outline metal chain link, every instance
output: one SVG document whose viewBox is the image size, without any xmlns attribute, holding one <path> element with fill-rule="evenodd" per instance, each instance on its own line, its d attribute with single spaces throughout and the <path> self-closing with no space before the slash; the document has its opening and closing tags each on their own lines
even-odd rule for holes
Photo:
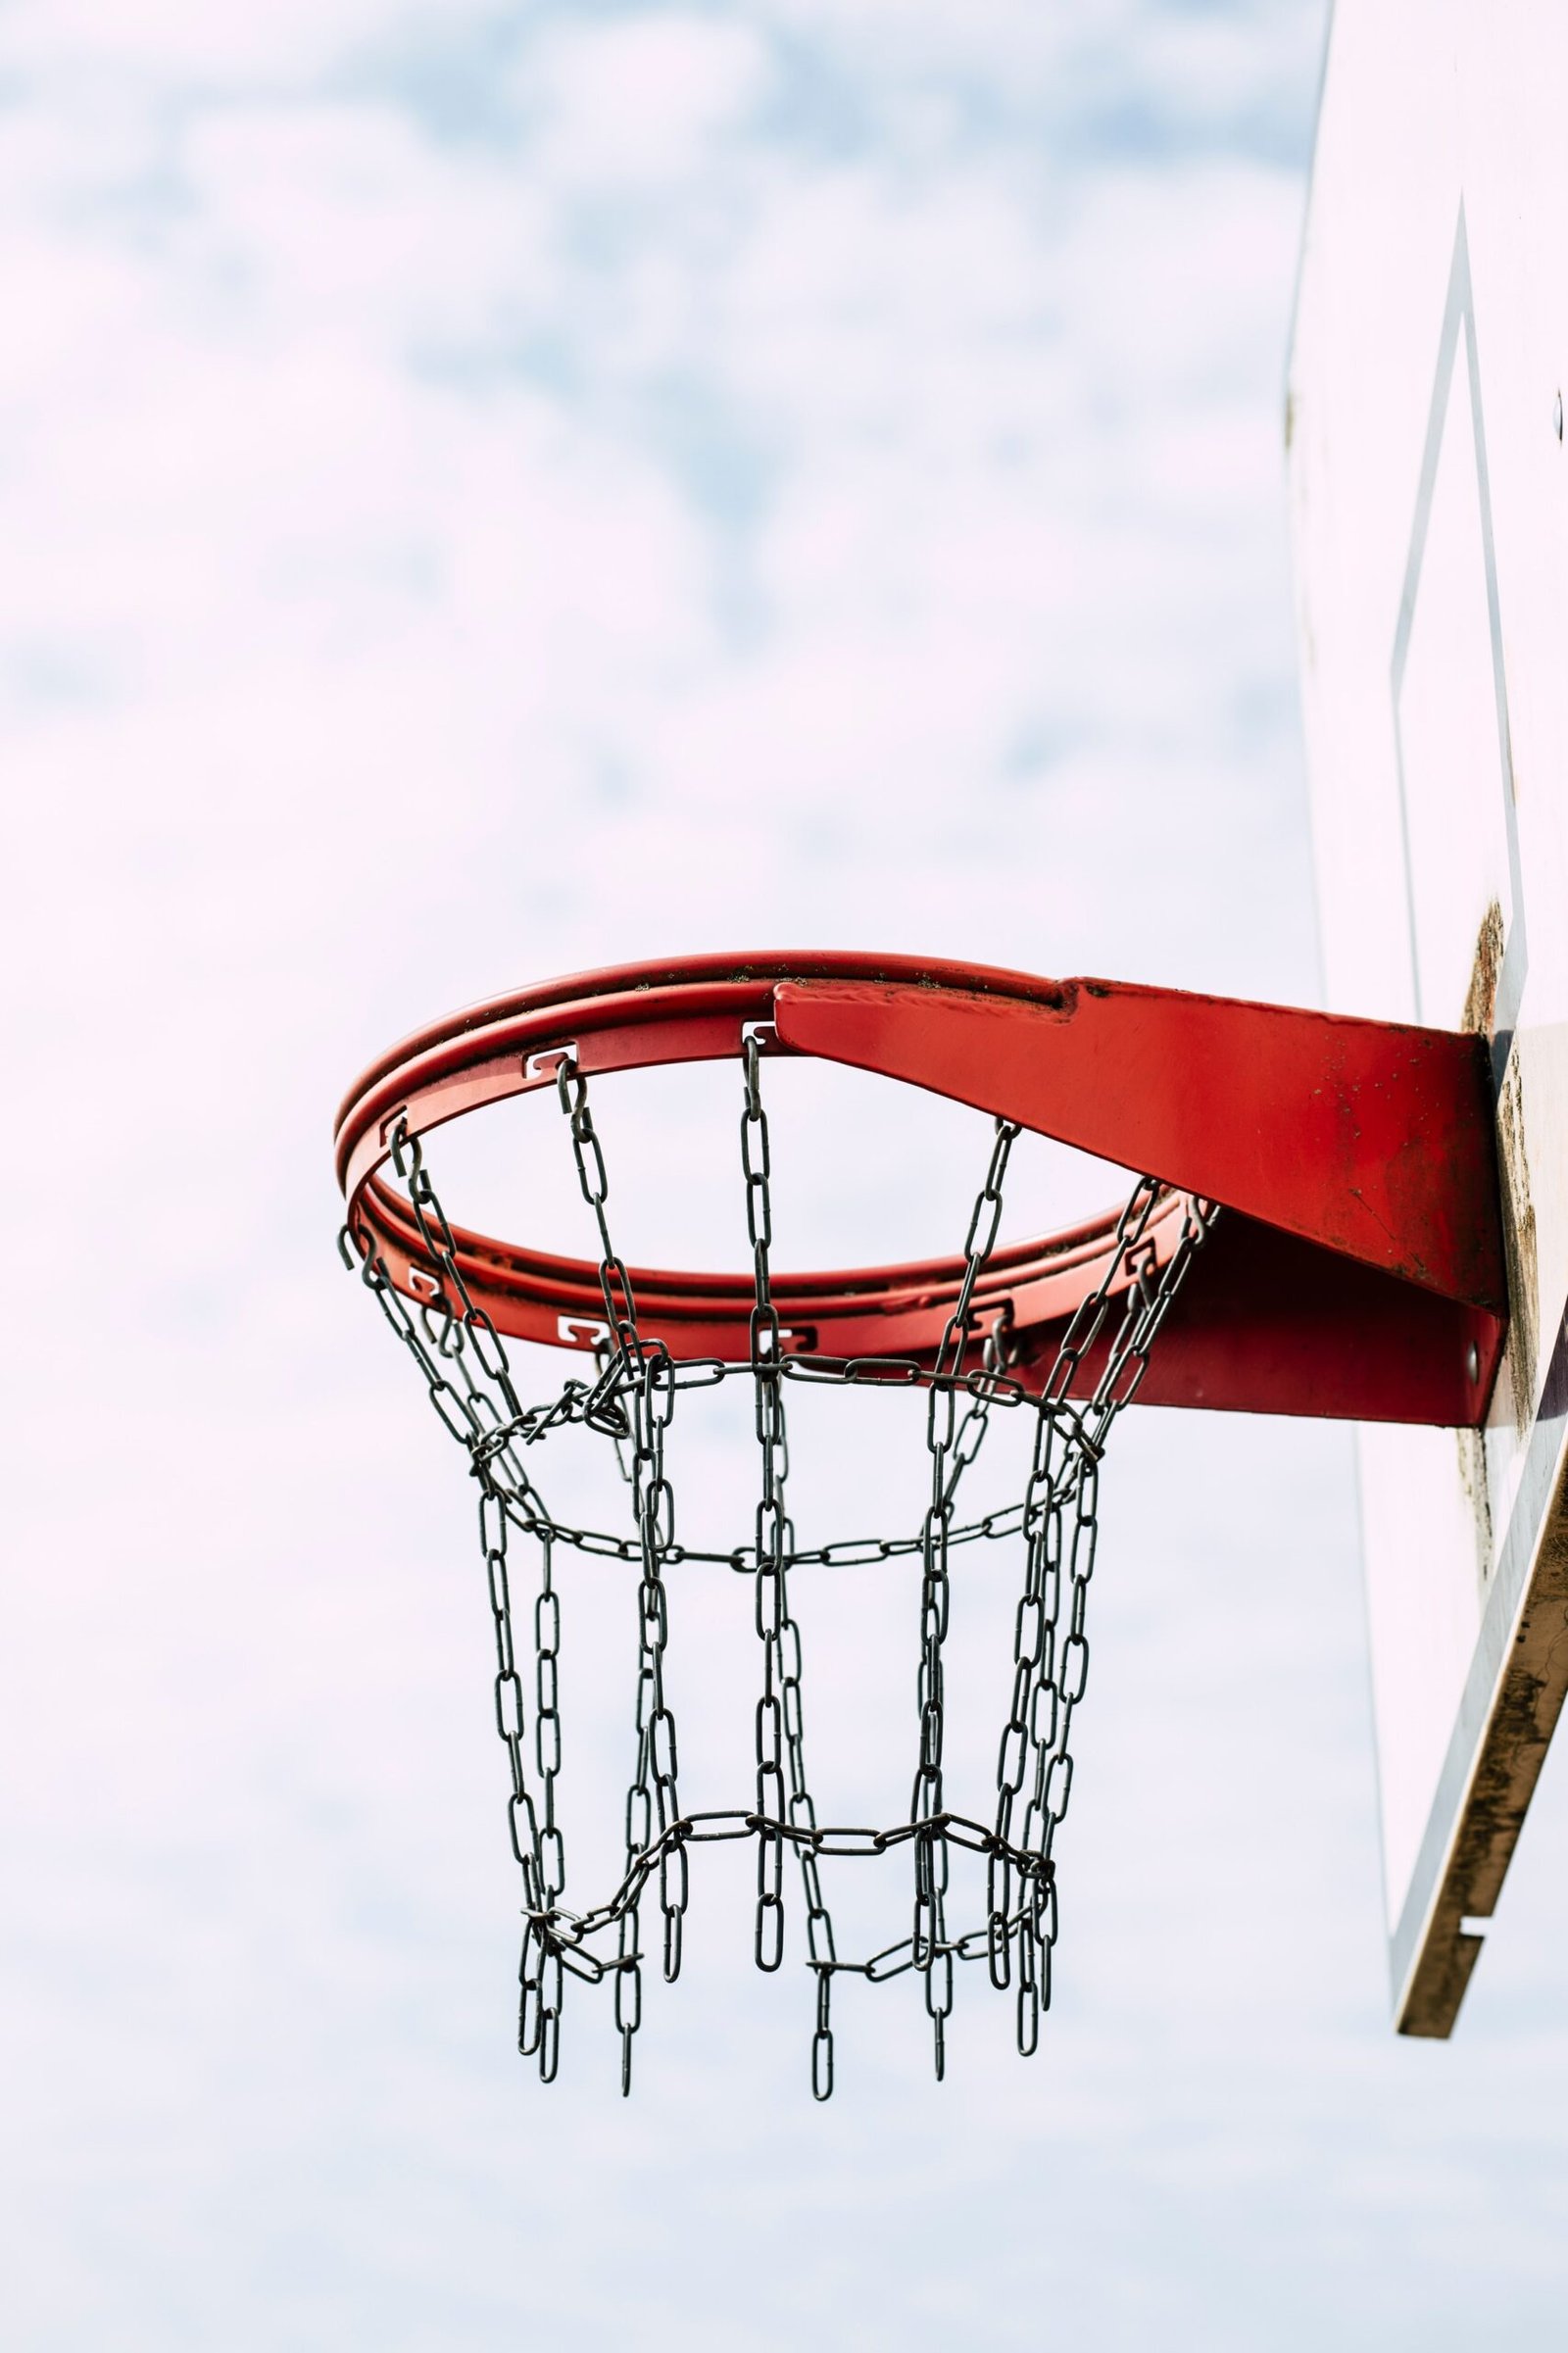
<svg viewBox="0 0 1568 2353">
<path fill-rule="evenodd" d="M 943 1814 L 944 1687 L 942 1654 L 950 1613 L 949 1542 L 956 1483 L 985 1436 L 986 1417 L 977 1419 L 978 1397 L 959 1426 L 956 1419 L 956 1392 L 951 1386 L 933 1386 L 928 1393 L 926 1439 L 932 1483 L 923 1525 L 920 1662 L 917 1689 L 919 1758 L 911 1798 L 911 1818 L 922 1826 L 914 1843 L 915 1894 L 911 1936 L 914 1964 L 923 1976 L 925 2004 L 932 2025 L 935 2073 L 940 2082 L 945 2074 L 946 2022 L 953 2005 L 953 1960 L 947 1948 L 945 1909 L 949 1878 L 948 1840 L 938 1825 Z M 959 1293 L 937 1350 L 936 1372 L 957 1375 L 972 1337 L 974 1289 L 998 1238 L 1007 1158 L 1019 1129 L 998 1118 L 989 1167 L 970 1218 Z"/>
<path fill-rule="evenodd" d="M 673 1492 L 664 1470 L 664 1442 L 675 1398 L 672 1359 L 662 1341 L 642 1342 L 629 1276 L 612 1242 L 607 1214 L 608 1177 L 588 1100 L 587 1084 L 568 1053 L 557 1064 L 558 1098 L 568 1123 L 581 1193 L 596 1221 L 601 1243 L 600 1281 L 608 1320 L 615 1338 L 631 1414 L 631 1488 L 643 1568 L 638 1596 L 639 1657 L 635 1706 L 636 1765 L 624 1807 L 627 1875 L 679 1819 L 676 1726 L 664 1693 L 663 1661 L 669 1624 L 662 1560 L 673 1538 Z M 633 2040 L 642 2019 L 641 1905 L 633 1900 L 620 1916 L 614 2008 L 621 2043 L 621 2089 L 629 2095 Z M 660 1877 L 663 1977 L 672 1983 L 679 1974 L 688 1885 L 685 1845 L 678 1838 L 661 1848 Z M 612 1363 L 602 1377 L 601 1388 L 615 1369 Z"/>
<path fill-rule="evenodd" d="M 1010 1302 L 1003 1299 L 982 1334 L 975 1294 L 996 1243 L 1014 1126 L 1000 1119 L 965 1239 L 963 1275 L 934 1361 L 792 1356 L 772 1296 L 771 1143 L 760 1089 L 761 1024 L 743 1040 L 742 1159 L 755 1292 L 749 1361 L 674 1363 L 664 1342 L 641 1337 L 630 1277 L 610 1237 L 607 1169 L 582 1076 L 568 1051 L 555 1068 L 582 1195 L 596 1221 L 606 1330 L 592 1385 L 574 1377 L 546 1404 L 524 1409 L 492 1319 L 475 1308 L 418 1141 L 400 1119 L 388 1141 L 430 1262 L 429 1296 L 411 1308 L 364 1233 L 346 1226 L 339 1247 L 418 1366 L 435 1411 L 467 1452 L 480 1489 L 480 1531 L 496 1647 L 495 1717 L 509 1762 L 508 1829 L 524 1888 L 518 2043 L 548 2082 L 556 2078 L 564 1975 L 613 1982 L 624 2091 L 642 2012 L 641 1898 L 658 1875 L 665 1979 L 680 1973 L 690 1844 L 749 1837 L 759 1841 L 755 1958 L 767 1971 L 783 1959 L 782 1851 L 793 1846 L 801 1865 L 816 2002 L 810 2083 L 820 2100 L 833 2090 L 832 1978 L 846 1972 L 879 1984 L 913 1969 L 922 1978 L 938 2077 L 943 2076 L 956 1963 L 984 1959 L 999 1989 L 1016 1981 L 1016 2043 L 1025 2056 L 1038 2047 L 1057 1931 L 1054 1843 L 1072 1789 L 1071 1723 L 1088 1682 L 1086 1609 L 1098 1533 L 1099 1466 L 1112 1422 L 1137 1393 L 1155 1338 L 1217 1210 L 1189 1198 L 1175 1250 L 1160 1267 L 1151 1222 L 1169 1195 L 1142 1178 L 1122 1213 L 1099 1285 L 1073 1316 L 1038 1394 L 1010 1376 Z M 918 1756 L 908 1822 L 880 1830 L 819 1827 L 805 1771 L 800 1627 L 789 1609 L 788 1572 L 807 1564 L 846 1567 L 917 1553 L 921 1561 Z M 624 1876 L 610 1899 L 583 1913 L 564 1908 L 565 1847 L 558 1815 L 560 1602 L 553 1579 L 556 1543 L 639 1565 L 635 1765 L 626 1797 Z M 924 1388 L 930 1489 L 919 1534 L 799 1548 L 787 1506 L 786 1382 Z M 750 1575 L 764 1670 L 756 1715 L 756 1808 L 680 1813 L 674 1718 L 664 1693 L 668 1567 L 680 1561 L 715 1563 Z M 994 1824 L 951 1812 L 944 1798 L 944 1647 L 951 1604 L 950 1554 L 960 1543 L 1022 1536 L 1025 1573 L 1014 1621 L 1011 1695 L 998 1755 Z M 743 1371 L 751 1378 L 761 1478 L 752 1544 L 718 1553 L 678 1544 L 664 1449 L 677 1389 L 713 1386 Z M 628 1539 L 571 1528 L 552 1516 L 521 1455 L 573 1423 L 612 1439 L 631 1493 L 636 1535 Z M 839 1960 L 819 1874 L 822 1860 L 879 1855 L 910 1842 L 915 1893 L 910 1935 L 864 1961 Z M 957 1526 L 954 1499 L 1000 1405 L 1036 1417 L 1024 1500 Z M 527 1769 L 522 1683 L 514 1644 L 508 1528 L 538 1542 L 541 1578 L 533 1611 L 533 1771 Z M 986 1924 L 955 1937 L 948 1932 L 949 1853 L 955 1846 L 986 1858 Z"/>
<path fill-rule="evenodd" d="M 1215 1214 L 1206 1203 L 1189 1202 L 1178 1247 L 1158 1275 L 1146 1232 L 1162 1191 L 1144 1178 L 1123 1209 L 1102 1280 L 1078 1308 L 1064 1335 L 1044 1390 L 1024 1505 L 1026 1573 L 1014 1622 L 1012 1696 L 997 1764 L 996 1846 L 988 1863 L 988 1957 L 992 1982 L 1001 1990 L 1009 1985 L 1014 1931 L 1018 1945 L 1017 2048 L 1027 2057 L 1038 2047 L 1040 2013 L 1051 2001 L 1052 1954 L 1058 1927 L 1054 1861 L 1054 1838 L 1067 1809 L 1072 1784 L 1071 1722 L 1086 1688 L 1089 1658 L 1085 1612 L 1098 1537 L 1099 1467 L 1111 1422 L 1137 1391 L 1152 1341 Z M 1068 1392 L 1106 1323 L 1113 1280 L 1124 1267 L 1132 1274 L 1117 1329 L 1090 1402 L 1081 1414 L 1068 1403 Z M 1040 1867 L 1030 1874 L 1022 1918 L 1012 1912 L 1012 1820 L 1015 1801 L 1027 1782 L 1029 1789 L 1019 1845 Z"/>
<path fill-rule="evenodd" d="M 480 1534 L 497 1652 L 494 1697 L 496 1728 L 508 1754 L 511 1788 L 507 1810 L 510 1842 L 523 1879 L 526 1922 L 519 1964 L 518 2050 L 537 2059 L 543 2081 L 554 2081 L 558 2062 L 563 1974 L 544 1925 L 559 1903 L 565 1882 L 564 1844 L 556 1817 L 555 1782 L 561 1759 L 555 1672 L 559 1648 L 559 1604 L 552 1589 L 550 1525 L 544 1505 L 515 1456 L 493 1397 L 472 1370 L 471 1356 L 498 1392 L 514 1425 L 521 1415 L 505 1347 L 490 1318 L 475 1311 L 457 1258 L 454 1236 L 426 1169 L 420 1142 L 400 1119 L 388 1138 L 393 1167 L 406 1183 L 424 1246 L 440 1269 L 441 1288 L 414 1313 L 390 1282 L 383 1262 L 366 1255 L 352 1227 L 340 1235 L 340 1253 L 374 1293 L 391 1326 L 418 1363 L 433 1404 L 446 1426 L 468 1446 L 480 1486 Z M 536 1745 L 543 1789 L 543 1828 L 523 1766 L 524 1708 L 514 1652 L 508 1558 L 508 1519 L 525 1510 L 543 1555 L 543 1588 L 535 1628 Z M 496 1481 L 507 1478 L 510 1495 Z"/>
<path fill-rule="evenodd" d="M 750 1327 L 756 1432 L 761 1455 L 761 1491 L 755 1523 L 755 1625 L 763 1648 L 763 1689 L 756 1709 L 756 1805 L 761 1825 L 781 1822 L 812 1834 L 818 1827 L 805 1768 L 800 1629 L 789 1608 L 786 1571 L 794 1550 L 794 1529 L 787 1510 L 788 1443 L 783 1385 L 784 1334 L 771 1294 L 770 1257 L 772 1231 L 770 1138 L 760 1085 L 760 1035 L 755 1026 L 743 1036 L 744 1103 L 741 1138 L 748 1233 L 753 1250 L 755 1301 Z M 832 2090 L 831 1975 L 836 1953 L 831 1917 L 823 1898 L 816 1854 L 808 1842 L 798 1848 L 807 1911 L 808 1955 L 817 1978 L 817 2003 L 811 2061 L 812 2094 L 823 2101 Z M 759 1832 L 758 1886 L 754 1937 L 756 1965 L 770 1973 L 783 1958 L 782 1838 L 777 1830 L 764 1826 Z"/>
</svg>

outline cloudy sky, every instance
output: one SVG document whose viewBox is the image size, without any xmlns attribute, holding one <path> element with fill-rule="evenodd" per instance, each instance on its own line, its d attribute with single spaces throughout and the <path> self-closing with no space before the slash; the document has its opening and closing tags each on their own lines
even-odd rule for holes
<svg viewBox="0 0 1568 2353">
<path fill-rule="evenodd" d="M 697 6 L 17 0 L 0 17 L 0 716 L 8 789 L 8 1538 L 0 1719 L 4 1756 L 5 2336 L 31 2349 L 501 2348 L 543 2330 L 591 2347 L 1032 2347 L 1055 2327 L 1093 2347 L 1458 2347 L 1556 2321 L 1568 2276 L 1562 1760 L 1550 1769 L 1452 2046 L 1389 2034 L 1350 1450 L 1344 1432 L 1148 1414 L 1117 1432 L 1065 1884 L 1057 2002 L 1038 2060 L 1013 2058 L 1001 2006 L 965 1983 L 943 2087 L 906 1985 L 845 2003 L 834 2103 L 806 2096 L 806 1973 L 756 1978 L 742 1870 L 699 1874 L 688 1976 L 652 1998 L 629 2105 L 603 2012 L 579 2003 L 551 2091 L 511 2052 L 517 1910 L 488 1691 L 489 1626 L 463 1468 L 334 1257 L 329 1114 L 356 1068 L 425 1016 L 526 979 L 639 955 L 771 944 L 863 946 L 1312 1001 L 1316 988 L 1280 452 L 1285 354 L 1324 22 L 1320 5 L 802 0 Z M 985 1143 L 828 1093 L 783 1103 L 793 1253 L 955 1246 Z M 717 1234 L 734 1103 L 629 1085 L 603 1116 L 631 1248 Z M 816 1601 L 823 1756 L 848 1777 L 909 1738 L 913 1595 L 869 1578 Z M 584 1816 L 625 1767 L 608 1698 L 625 1593 L 582 1563 L 566 1595 Z M 855 1438 L 817 1414 L 800 1448 L 825 1534 L 907 1517 L 894 1421 Z M 520 1123 L 447 1162 L 499 1218 L 568 1220 L 556 1133 Z M 737 1588 L 678 1595 L 705 1799 L 726 1802 L 722 1660 Z M 724 1518 L 749 1459 L 716 1420 L 692 1438 L 693 1509 Z M 969 1657 L 1004 1620 L 976 1572 Z"/>
</svg>

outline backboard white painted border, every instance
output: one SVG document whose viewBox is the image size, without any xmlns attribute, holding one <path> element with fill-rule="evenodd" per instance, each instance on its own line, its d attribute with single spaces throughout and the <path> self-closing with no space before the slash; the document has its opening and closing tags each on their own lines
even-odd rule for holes
<svg viewBox="0 0 1568 2353">
<path fill-rule="evenodd" d="M 1414 1017 L 1419 1023 L 1439 1017 L 1423 1004 L 1417 956 L 1413 870 L 1400 706 L 1404 677 L 1456 362 L 1462 340 L 1465 355 L 1481 529 L 1511 898 L 1510 917 L 1497 986 L 1493 1050 L 1494 1081 L 1500 1088 L 1513 1041 L 1528 963 L 1527 941 L 1507 694 L 1467 227 L 1461 199 L 1391 667 L 1394 736 L 1403 856 Z"/>
</svg>

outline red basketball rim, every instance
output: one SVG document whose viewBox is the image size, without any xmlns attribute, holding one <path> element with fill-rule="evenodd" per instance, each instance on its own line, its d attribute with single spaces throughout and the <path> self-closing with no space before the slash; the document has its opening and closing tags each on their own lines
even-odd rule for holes
<svg viewBox="0 0 1568 2353">
<path fill-rule="evenodd" d="M 554 1085 L 561 1056 L 569 1050 L 582 1074 L 740 1056 L 748 1029 L 773 1026 L 775 990 L 786 984 L 872 982 L 1054 1005 L 1058 984 L 1013 972 L 965 963 L 808 952 L 630 964 L 540 984 L 435 1021 L 376 1059 L 348 1092 L 335 1123 L 335 1159 L 351 1225 L 405 1297 L 429 1301 L 443 1290 L 406 1198 L 380 1176 L 400 1122 L 415 1137 L 495 1103 Z M 847 1357 L 905 1356 L 929 1361 L 938 1347 L 963 1279 L 964 1259 L 955 1255 L 908 1263 L 773 1276 L 772 1291 L 790 1351 Z M 472 1299 L 506 1336 L 590 1349 L 606 1333 L 598 1262 L 555 1255 L 454 1225 L 457 1260 Z M 1031 1356 L 1030 1334 L 1059 1329 L 1113 1257 L 1118 1209 L 1073 1228 L 994 1250 L 975 1289 L 976 1340 L 1005 1316 L 1021 1359 Z M 681 1359 L 746 1360 L 755 1297 L 752 1275 L 629 1268 L 641 1332 Z M 1150 1221 L 1143 1248 L 1162 1264 L 1179 1242 L 1184 1199 L 1174 1192 Z M 794 1052 L 770 1033 L 769 1054 Z"/>
</svg>

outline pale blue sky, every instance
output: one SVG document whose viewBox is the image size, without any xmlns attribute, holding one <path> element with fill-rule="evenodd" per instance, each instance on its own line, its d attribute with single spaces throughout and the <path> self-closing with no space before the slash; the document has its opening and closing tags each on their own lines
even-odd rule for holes
<svg viewBox="0 0 1568 2353">
<path fill-rule="evenodd" d="M 967 1987 L 940 2091 L 912 2002 L 851 2005 L 831 2109 L 805 2095 L 806 1994 L 751 1972 L 744 1887 L 715 1860 L 681 1986 L 650 2001 L 635 2100 L 616 2099 L 609 2024 L 582 2009 L 551 2093 L 509 2051 L 516 1930 L 466 1482 L 332 1255 L 329 1113 L 359 1064 L 426 1015 L 531 976 L 674 949 L 830 941 L 1309 1001 L 1317 992 L 1281 469 L 1285 352 L 1323 26 L 1320 8 L 792 0 L 711 10 L 281 0 L 262 11 L 42 0 L 0 16 L 0 719 L 11 791 L 12 1344 L 4 1739 L 5 2337 L 30 2349 L 501 2348 L 542 2329 L 588 2347 L 1017 2347 L 1455 2348 L 1555 2324 L 1568 2270 L 1562 1772 L 1552 1764 L 1453 2045 L 1399 2044 L 1389 2033 L 1349 1446 L 1344 1432 L 1150 1414 L 1117 1432 L 1048 2049 L 1024 2067 L 983 1987 Z M 848 1156 L 807 1110 L 789 1132 L 795 1247 L 871 1232 L 947 1248 L 971 1159 L 894 1124 Z M 627 1092 L 617 1199 L 652 1231 L 688 1211 L 678 1120 Z M 822 1720 L 855 1713 L 863 1659 L 911 1638 L 897 1590 L 862 1586 L 820 1639 Z M 874 1522 L 893 1452 L 835 1458 L 821 1429 L 817 1503 Z M 690 1466 L 716 1510 L 737 1457 L 711 1433 Z M 567 1597 L 583 1647 L 616 1597 L 601 1577 Z M 466 1173 L 526 1203 L 531 1178 L 504 1154 Z"/>
</svg>

